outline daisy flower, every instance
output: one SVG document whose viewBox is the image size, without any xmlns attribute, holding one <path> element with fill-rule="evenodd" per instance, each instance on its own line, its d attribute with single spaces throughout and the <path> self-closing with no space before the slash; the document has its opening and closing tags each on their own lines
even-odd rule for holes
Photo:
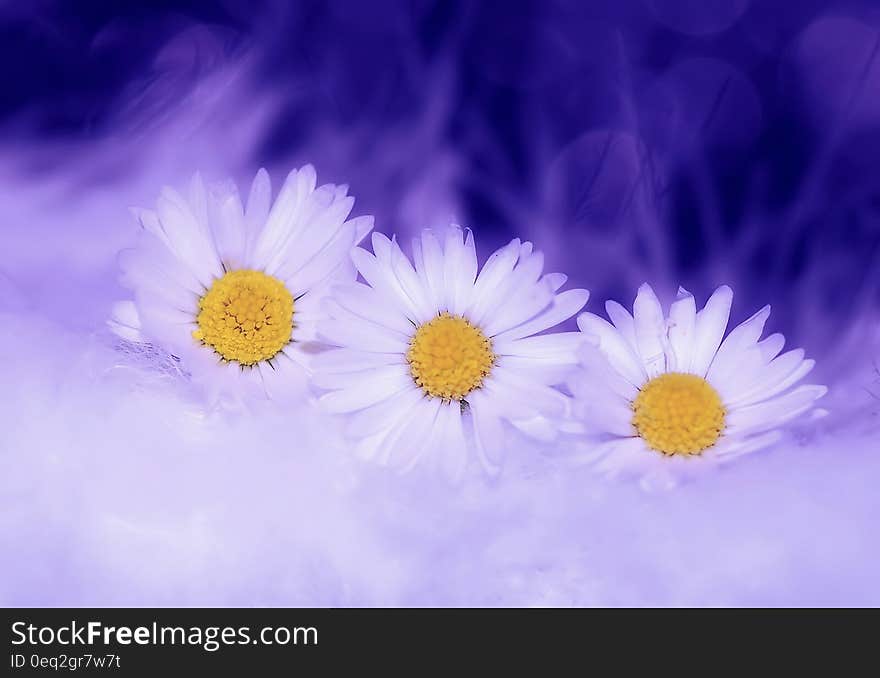
<svg viewBox="0 0 880 678">
<path fill-rule="evenodd" d="M 767 305 L 724 337 L 734 293 L 727 285 L 717 288 L 701 311 L 697 312 L 693 295 L 681 288 L 667 318 L 652 288 L 645 283 L 638 291 L 632 315 L 617 302 L 610 301 L 605 305 L 611 323 L 589 312 L 579 315 L 578 326 L 593 342 L 580 350 L 583 368 L 569 382 L 576 399 L 575 415 L 587 423 L 588 431 L 604 433 L 607 440 L 594 450 L 599 469 L 612 473 L 660 474 L 733 458 L 772 444 L 781 436 L 777 428 L 812 408 L 816 400 L 827 392 L 825 386 L 805 385 L 793 388 L 815 365 L 800 348 L 783 353 L 784 337 L 777 333 L 760 340 L 771 309 Z"/>
<path fill-rule="evenodd" d="M 498 471 L 505 421 L 538 438 L 551 439 L 557 434 L 554 422 L 567 414 L 568 398 L 552 386 L 562 382 L 577 361 L 577 348 L 584 338 L 577 332 L 539 334 L 576 314 L 587 303 L 588 291 L 577 289 L 559 292 L 567 277 L 558 273 L 543 274 L 544 256 L 517 238 L 494 253 L 479 271 L 472 232 L 453 227 L 439 234 L 426 229 L 413 243 L 413 262 L 404 254 L 396 241 L 374 232 L 372 254 L 361 248 L 353 249 L 352 258 L 366 284 L 358 282 L 337 286 L 325 307 L 325 317 L 319 326 L 319 336 L 336 348 L 316 357 L 314 383 L 328 392 L 319 399 L 329 412 L 348 415 L 343 431 L 356 440 L 359 454 L 404 471 L 424 461 L 456 478 L 464 471 L 468 448 L 473 448 L 488 473 Z"/>
<path fill-rule="evenodd" d="M 309 352 L 322 299 L 332 282 L 356 277 L 348 253 L 372 229 L 372 216 L 347 220 L 354 203 L 345 186 L 326 184 L 316 188 L 315 169 L 307 165 L 289 174 L 273 204 L 269 174 L 261 169 L 254 178 L 245 207 L 232 181 L 207 187 L 198 174 L 192 180 L 187 198 L 170 188 L 162 189 L 155 210 L 134 211 L 143 229 L 136 247 L 120 254 L 123 284 L 131 290 L 134 299 L 116 304 L 110 324 L 116 333 L 130 341 L 157 346 L 175 356 L 194 381 L 204 386 L 212 400 L 230 399 L 239 402 L 245 394 L 289 395 L 302 392 Z"/>
</svg>

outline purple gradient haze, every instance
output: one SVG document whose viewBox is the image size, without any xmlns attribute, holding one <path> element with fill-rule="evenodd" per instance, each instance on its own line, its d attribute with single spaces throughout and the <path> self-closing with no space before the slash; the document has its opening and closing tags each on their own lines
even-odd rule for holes
<svg viewBox="0 0 880 678">
<path fill-rule="evenodd" d="M 870 2 L 678 2 L 654 0 L 510 3 L 509 10 L 474 2 L 233 2 L 218 3 L 34 3 L 0 3 L 3 97 L 0 103 L 0 382 L 0 605 L 880 605 L 880 311 L 880 15 Z M 578 442 L 547 449 L 511 435 L 505 471 L 491 482 L 475 466 L 459 488 L 422 473 L 402 477 L 356 462 L 327 421 L 308 408 L 288 413 L 268 406 L 246 416 L 204 413 L 182 377 L 156 356 L 126 352 L 104 326 L 111 304 L 127 295 L 118 283 L 117 252 L 133 244 L 138 227 L 127 208 L 152 204 L 162 184 L 183 186 L 194 171 L 244 185 L 261 165 L 277 180 L 305 161 L 314 163 L 322 180 L 350 184 L 358 214 L 373 213 L 378 231 L 403 235 L 453 220 L 473 228 L 481 258 L 514 235 L 534 240 L 553 269 L 593 292 L 588 311 L 612 297 L 629 305 L 640 282 L 651 281 L 667 304 L 680 283 L 703 299 L 721 282 L 735 289 L 733 323 L 773 303 L 768 332 L 780 331 L 819 362 L 812 380 L 830 385 L 825 419 L 798 422 L 782 444 L 677 488 L 656 488 L 598 478 L 578 462 Z"/>
</svg>

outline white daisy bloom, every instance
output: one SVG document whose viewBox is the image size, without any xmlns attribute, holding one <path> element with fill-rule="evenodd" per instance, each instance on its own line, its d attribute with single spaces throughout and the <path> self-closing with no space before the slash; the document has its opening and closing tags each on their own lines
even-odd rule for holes
<svg viewBox="0 0 880 678">
<path fill-rule="evenodd" d="M 122 282 L 133 292 L 133 300 L 117 303 L 109 326 L 128 341 L 154 344 L 180 359 L 183 370 L 206 389 L 211 400 L 230 399 L 238 402 L 248 393 L 283 397 L 304 392 L 307 364 L 323 296 L 332 283 L 356 277 L 349 252 L 372 229 L 373 219 L 368 216 L 347 220 L 354 203 L 345 186 L 327 184 L 316 188 L 316 171 L 309 165 L 290 172 L 273 205 L 269 175 L 261 169 L 254 178 L 245 207 L 232 181 L 206 187 L 199 174 L 193 178 L 187 198 L 170 188 L 163 188 L 155 210 L 135 210 L 143 229 L 136 247 L 121 253 Z"/>
<path fill-rule="evenodd" d="M 328 392 L 319 399 L 329 412 L 348 415 L 343 431 L 356 441 L 359 454 L 404 471 L 423 461 L 457 478 L 467 464 L 467 450 L 472 447 L 488 473 L 498 471 L 505 420 L 533 436 L 550 440 L 558 433 L 556 423 L 568 414 L 569 398 L 552 386 L 562 383 L 577 361 L 577 348 L 584 339 L 579 332 L 539 334 L 575 315 L 587 303 L 588 291 L 577 289 L 559 292 L 567 277 L 557 273 L 542 274 L 545 257 L 528 242 L 514 240 L 494 253 L 479 271 L 472 232 L 454 226 L 439 234 L 426 229 L 413 243 L 414 266 L 396 242 L 376 232 L 372 236 L 373 254 L 356 247 L 351 256 L 366 284 L 358 282 L 336 287 L 318 331 L 322 339 L 338 348 L 316 357 L 314 383 Z"/>
<path fill-rule="evenodd" d="M 605 304 L 611 322 L 588 312 L 578 316 L 578 327 L 592 339 L 581 348 L 582 367 L 568 383 L 576 400 L 574 412 L 590 432 L 605 434 L 591 454 L 600 470 L 613 474 L 657 475 L 693 471 L 707 463 L 722 462 L 773 444 L 780 437 L 779 426 L 810 410 L 827 389 L 818 385 L 793 386 L 808 374 L 814 365 L 801 348 L 783 353 L 784 337 L 777 333 L 760 340 L 771 307 L 766 306 L 725 336 L 733 294 L 728 286 L 718 287 L 701 311 L 697 312 L 693 295 L 681 288 L 666 317 L 653 289 L 645 283 L 638 291 L 632 315 L 616 301 Z"/>
</svg>

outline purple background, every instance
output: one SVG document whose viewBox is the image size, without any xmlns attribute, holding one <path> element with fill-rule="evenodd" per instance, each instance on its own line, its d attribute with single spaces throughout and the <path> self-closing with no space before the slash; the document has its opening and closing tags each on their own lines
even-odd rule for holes
<svg viewBox="0 0 880 678">
<path fill-rule="evenodd" d="M 880 604 L 877 570 L 880 469 L 878 458 L 880 225 L 880 13 L 873 2 L 624 0 L 585 2 L 91 2 L 0 2 L 0 353 L 4 366 L 0 442 L 0 601 L 9 604 Z M 609 297 L 629 303 L 639 283 L 651 280 L 666 301 L 682 283 L 703 300 L 718 283 L 730 283 L 736 292 L 733 320 L 773 303 L 770 326 L 820 361 L 814 379 L 831 385 L 826 420 L 800 425 L 784 446 L 693 485 L 660 492 L 596 480 L 563 449 L 538 450 L 513 440 L 506 475 L 490 485 L 476 474 L 461 488 L 446 488 L 430 478 L 395 478 L 352 462 L 306 413 L 272 413 L 239 422 L 204 418 L 160 360 L 120 353 L 102 325 L 112 302 L 125 294 L 116 281 L 116 251 L 132 244 L 136 228 L 126 208 L 151 204 L 163 184 L 182 186 L 193 172 L 245 182 L 263 165 L 279 183 L 290 166 L 314 162 L 321 180 L 351 183 L 358 213 L 375 213 L 379 231 L 404 235 L 454 219 L 475 229 L 481 259 L 512 236 L 528 237 L 547 253 L 549 265 L 592 291 L 591 311 Z"/>
</svg>

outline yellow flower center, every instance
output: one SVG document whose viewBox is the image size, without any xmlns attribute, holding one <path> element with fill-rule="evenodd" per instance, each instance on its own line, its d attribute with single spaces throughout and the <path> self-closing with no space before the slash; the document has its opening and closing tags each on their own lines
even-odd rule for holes
<svg viewBox="0 0 880 678">
<path fill-rule="evenodd" d="M 281 281 L 274 277 L 255 270 L 237 270 L 226 273 L 222 278 L 216 279 L 203 297 L 199 300 L 198 329 L 193 332 L 193 337 L 216 351 L 223 359 L 250 366 L 273 357 L 291 340 L 293 324 L 294 301 L 292 295 Z"/>
<path fill-rule="evenodd" d="M 652 449 L 667 455 L 697 455 L 717 442 L 725 426 L 725 411 L 720 396 L 706 380 L 696 375 L 680 373 L 665 373 L 651 380 L 643 387 L 632 405 L 633 413 L 632 423 L 638 433 Z"/>
<path fill-rule="evenodd" d="M 414 380 L 428 395 L 449 400 L 461 400 L 472 391 L 480 386 L 483 380 L 490 372 L 495 360 L 490 341 L 480 330 L 462 317 L 444 313 L 418 327 L 412 339 L 406 356 Z"/>
</svg>

